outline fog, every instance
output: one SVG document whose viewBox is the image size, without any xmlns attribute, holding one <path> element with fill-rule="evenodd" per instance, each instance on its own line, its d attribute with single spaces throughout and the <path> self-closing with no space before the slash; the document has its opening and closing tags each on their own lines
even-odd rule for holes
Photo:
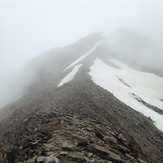
<svg viewBox="0 0 163 163">
<path fill-rule="evenodd" d="M 7 95 L 13 93 L 15 89 L 13 90 L 9 87 L 10 83 L 14 84 L 13 78 L 17 78 L 17 72 L 34 57 L 55 47 L 61 47 L 69 44 L 91 33 L 98 32 L 104 32 L 108 38 L 109 46 L 119 53 L 128 58 L 135 59 L 145 65 L 149 65 L 154 68 L 163 70 L 163 66 L 162 62 L 163 58 L 163 4 L 163 0 L 86 0 L 0 0 L 0 107 L 13 100 Z M 122 34 L 125 33 L 122 29 L 131 31 L 139 37 L 136 43 L 133 41 L 132 45 L 128 49 L 128 43 L 131 42 L 127 36 Z M 141 52 L 138 50 L 136 45 L 141 44 L 142 37 L 146 45 Z M 15 87 L 19 87 L 19 83 L 15 83 Z M 116 33 L 120 31 L 122 32 L 120 34 Z"/>
</svg>

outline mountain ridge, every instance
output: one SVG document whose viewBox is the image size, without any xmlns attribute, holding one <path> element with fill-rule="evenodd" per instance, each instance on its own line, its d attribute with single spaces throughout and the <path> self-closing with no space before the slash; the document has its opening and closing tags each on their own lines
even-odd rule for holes
<svg viewBox="0 0 163 163">
<path fill-rule="evenodd" d="M 9 112 L 3 118 L 0 123 L 0 137 L 1 141 L 0 149 L 3 153 L 7 153 L 11 156 L 10 150 L 14 147 L 16 152 L 15 157 L 21 160 L 26 161 L 35 157 L 47 156 L 45 154 L 37 153 L 35 149 L 31 155 L 28 154 L 27 158 L 20 153 L 27 149 L 25 146 L 29 143 L 24 144 L 24 137 L 31 135 L 37 136 L 37 129 L 42 127 L 49 131 L 48 127 L 50 123 L 54 123 L 56 119 L 63 118 L 67 119 L 68 114 L 71 117 L 75 116 L 82 121 L 89 119 L 98 121 L 98 124 L 108 126 L 112 132 L 120 134 L 126 139 L 127 147 L 130 150 L 135 153 L 134 158 L 137 159 L 135 162 L 141 159 L 150 162 L 161 162 L 163 159 L 163 154 L 161 145 L 163 145 L 163 135 L 161 131 L 156 128 L 151 119 L 136 111 L 126 104 L 122 103 L 113 93 L 108 91 L 100 86 L 95 84 L 90 73 L 90 67 L 94 65 L 94 61 L 99 58 L 105 63 L 115 69 L 120 70 L 122 69 L 114 63 L 107 59 L 113 57 L 115 53 L 107 55 L 106 51 L 100 46 L 99 46 L 82 60 L 78 62 L 71 67 L 68 66 L 88 52 L 99 39 L 99 36 L 95 37 L 89 36 L 91 42 L 88 48 L 84 49 L 82 54 L 79 48 L 80 56 L 77 48 L 73 49 L 73 45 L 71 45 L 74 56 L 66 62 L 64 56 L 63 59 L 57 60 L 51 58 L 44 62 L 39 62 L 41 68 L 33 63 L 36 68 L 34 72 L 34 80 L 28 85 L 27 90 L 28 90 L 25 96 L 9 106 L 6 110 Z M 77 72 L 70 81 L 66 82 L 61 86 L 57 87 L 64 78 L 72 72 L 73 68 L 78 65 L 81 65 Z M 87 43 L 87 38 L 78 43 L 79 47 L 82 41 L 81 50 Z M 116 161 L 110 158 L 105 158 L 104 161 Z M 1 155 L 0 160 L 5 158 L 8 159 L 10 157 Z M 63 50 L 65 55 L 72 52 Z M 131 160 L 126 158 L 126 162 L 131 162 Z M 118 155 L 122 158 L 122 152 Z M 73 122 L 71 126 L 76 126 Z M 97 141 L 93 143 L 97 146 Z M 23 150 L 18 148 L 23 146 Z M 22 139 L 22 141 L 17 141 L 18 139 Z M 88 142 L 86 146 L 90 145 Z M 5 142 L 9 142 L 6 145 Z M 16 146 L 17 142 L 19 146 Z M 58 57 L 60 56 L 58 52 Z M 98 154 L 94 152 L 95 155 Z"/>
</svg>

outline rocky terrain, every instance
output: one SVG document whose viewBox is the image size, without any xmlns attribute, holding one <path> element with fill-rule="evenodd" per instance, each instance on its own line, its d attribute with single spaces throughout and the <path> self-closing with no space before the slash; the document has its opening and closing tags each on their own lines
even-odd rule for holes
<svg viewBox="0 0 163 163">
<path fill-rule="evenodd" d="M 43 55 L 33 60 L 26 68 L 30 65 L 33 69 L 32 74 L 26 75 L 34 78 L 28 83 L 26 83 L 26 91 L 22 97 L 13 103 L 8 105 L 1 109 L 0 116 L 0 162 L 9 163 L 44 163 L 63 163 L 79 162 L 106 163 L 142 163 L 146 162 L 151 163 L 163 163 L 163 133 L 155 127 L 150 117 L 146 117 L 120 101 L 114 95 L 93 82 L 88 72 L 90 67 L 93 63 L 95 58 L 98 57 L 105 63 L 115 67 L 117 66 L 106 60 L 107 53 L 109 53 L 109 57 L 113 57 L 113 52 L 107 51 L 101 47 L 89 55 L 86 59 L 78 62 L 83 65 L 73 79 L 69 82 L 57 87 L 64 77 L 72 71 L 72 68 L 65 71 L 65 68 L 84 53 L 88 51 L 95 43 L 99 39 L 98 35 L 85 38 L 70 46 L 52 51 L 47 54 L 47 58 Z M 127 85 L 122 79 L 118 79 L 123 83 Z M 69 57 L 65 54 L 74 54 Z M 59 54 L 53 56 L 53 52 Z M 64 61 L 66 57 L 67 62 Z"/>
<path fill-rule="evenodd" d="M 129 162 L 146 163 L 138 158 L 138 153 L 131 148 L 125 138 L 121 134 L 115 133 L 107 126 L 100 123 L 100 122 L 93 119 L 88 119 L 82 120 L 75 116 L 64 116 L 60 117 L 53 113 L 54 114 L 49 114 L 42 117 L 41 115 L 37 115 L 37 123 L 35 127 L 30 125 L 27 123 L 32 119 L 26 119 L 24 123 L 28 124 L 22 128 L 22 135 L 15 135 L 15 142 L 12 142 L 12 149 L 11 144 L 7 145 L 8 151 L 4 153 L 4 162 L 18 162 L 31 163 L 38 162 L 57 163 L 61 162 L 66 163 L 80 162 L 87 163 L 112 163 L 110 162 L 121 163 Z"/>
</svg>

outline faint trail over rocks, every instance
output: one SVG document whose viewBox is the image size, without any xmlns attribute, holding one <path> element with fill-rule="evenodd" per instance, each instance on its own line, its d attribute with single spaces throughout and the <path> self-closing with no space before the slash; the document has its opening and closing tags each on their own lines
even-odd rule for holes
<svg viewBox="0 0 163 163">
<path fill-rule="evenodd" d="M 61 162 L 65 163 L 82 162 L 97 162 L 104 163 L 109 161 L 112 162 L 122 163 L 129 162 L 141 162 L 141 159 L 138 158 L 138 153 L 132 149 L 128 143 L 122 135 L 115 133 L 107 126 L 103 125 L 95 120 L 89 119 L 82 120 L 74 116 L 68 116 L 56 117 L 50 122 L 51 115 L 45 116 L 49 122 L 42 120 L 43 126 L 39 126 L 33 130 L 32 126 L 27 128 L 28 131 L 24 132 L 22 136 L 17 136 L 17 139 L 21 139 L 21 142 L 15 142 L 14 146 L 10 150 L 6 152 L 4 159 L 9 162 L 23 162 L 28 163 L 39 162 L 43 162 L 48 163 L 53 162 L 57 163 Z M 32 123 L 32 121 L 29 122 Z"/>
</svg>

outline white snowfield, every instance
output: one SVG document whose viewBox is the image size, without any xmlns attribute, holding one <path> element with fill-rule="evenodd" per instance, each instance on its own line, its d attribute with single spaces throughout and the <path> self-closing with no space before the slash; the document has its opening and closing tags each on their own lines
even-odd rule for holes
<svg viewBox="0 0 163 163">
<path fill-rule="evenodd" d="M 87 53 L 80 57 L 67 67 L 63 72 L 72 67 L 80 62 L 85 58 L 91 53 L 100 45 L 102 41 L 101 40 L 97 42 L 96 42 L 94 46 L 93 45 L 92 49 L 90 49 Z"/>
<path fill-rule="evenodd" d="M 78 64 L 80 65 L 76 65 L 73 69 L 61 82 L 57 87 L 59 87 L 66 83 L 71 82 L 69 81 L 73 80 L 74 77 L 77 73 L 79 69 L 82 65 L 83 64 Z"/>
<path fill-rule="evenodd" d="M 95 61 L 94 65 L 90 67 L 90 71 L 89 73 L 95 83 L 100 86 L 112 93 L 121 101 L 132 108 L 142 113 L 147 117 L 151 117 L 151 118 L 154 122 L 155 126 L 159 129 L 163 131 L 163 116 L 154 111 L 135 99 L 134 97 L 135 95 L 139 98 L 140 98 L 147 103 L 151 105 L 156 106 L 160 109 L 163 109 L 163 102 L 159 100 L 163 98 L 163 78 L 162 78 L 150 73 L 142 72 L 133 69 L 121 62 L 116 60 L 108 60 L 111 62 L 120 67 L 120 69 L 117 69 L 110 66 L 104 63 L 99 59 L 97 58 Z"/>
</svg>

